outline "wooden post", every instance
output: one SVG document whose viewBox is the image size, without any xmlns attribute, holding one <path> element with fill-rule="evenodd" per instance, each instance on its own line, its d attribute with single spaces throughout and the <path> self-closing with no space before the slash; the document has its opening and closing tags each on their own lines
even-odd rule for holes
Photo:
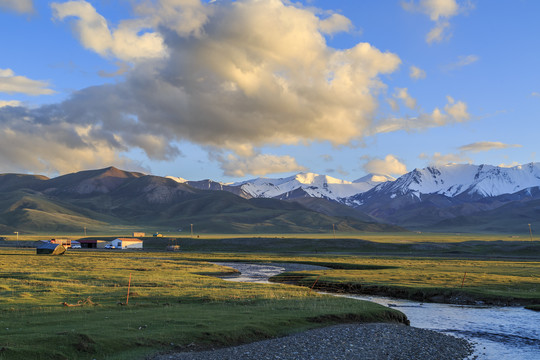
<svg viewBox="0 0 540 360">
<path fill-rule="evenodd" d="M 128 305 L 129 299 L 130 288 L 131 278 L 132 273 L 131 272 L 129 276 L 128 289 L 127 294 L 126 305 Z"/>
<path fill-rule="evenodd" d="M 311 286 L 310 291 L 310 293 L 313 289 L 315 285 L 318 281 L 321 275 L 319 275 L 313 285 Z"/>
<path fill-rule="evenodd" d="M 461 288 L 463 288 L 464 282 L 467 272 L 465 272 L 464 275 L 461 286 Z"/>
</svg>

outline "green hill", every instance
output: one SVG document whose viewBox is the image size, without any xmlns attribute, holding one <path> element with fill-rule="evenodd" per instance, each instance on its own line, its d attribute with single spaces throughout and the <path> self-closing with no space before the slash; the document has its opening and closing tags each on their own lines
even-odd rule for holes
<svg viewBox="0 0 540 360">
<path fill-rule="evenodd" d="M 277 233 L 328 232 L 334 227 L 339 231 L 401 231 L 399 227 L 364 221 L 355 216 L 337 216 L 333 213 L 322 213 L 306 207 L 299 203 L 270 199 L 246 199 L 228 192 L 199 190 L 163 177 L 126 172 L 115 168 L 107 168 L 70 174 L 51 179 L 26 175 L 18 189 L 16 180 L 6 178 L 3 183 L 0 176 L 0 231 L 9 233 L 15 231 L 31 233 L 50 232 L 81 232 L 83 228 L 105 231 L 120 227 L 127 228 L 152 228 L 173 230 L 188 228 L 193 224 L 199 233 Z M 345 214 L 341 208 L 339 215 Z"/>
</svg>

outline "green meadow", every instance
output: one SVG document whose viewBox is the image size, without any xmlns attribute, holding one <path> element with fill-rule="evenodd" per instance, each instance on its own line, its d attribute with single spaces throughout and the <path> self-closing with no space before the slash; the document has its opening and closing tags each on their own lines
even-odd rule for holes
<svg viewBox="0 0 540 360">
<path fill-rule="evenodd" d="M 49 236 L 20 237 L 19 241 L 10 236 L 0 249 L 0 359 L 141 359 L 156 353 L 228 346 L 287 334 L 341 322 L 406 322 L 401 312 L 371 303 L 319 294 L 310 288 L 330 291 L 388 295 L 425 301 L 454 302 L 481 302 L 496 304 L 526 304 L 536 310 L 540 304 L 540 242 L 492 235 L 408 234 L 365 234 L 361 237 L 343 234 L 320 236 L 278 235 L 234 236 L 200 235 L 171 238 L 145 238 L 145 251 L 93 250 L 68 250 L 64 256 L 36 255 L 33 248 L 15 248 Z M 219 262 L 300 263 L 327 266 L 328 270 L 294 272 L 276 276 L 271 284 L 259 284 L 228 282 L 214 276 L 234 273 L 233 269 L 211 264 Z M 164 252 L 165 246 L 176 241 L 181 246 L 182 252 Z"/>
<path fill-rule="evenodd" d="M 228 282 L 212 276 L 233 270 L 208 263 L 203 256 L 189 256 L 177 253 L 82 251 L 69 251 L 63 256 L 36 255 L 34 249 L 18 249 L 0 248 L 0 359 L 138 359 L 157 352 L 225 346 L 273 337 L 339 322 L 404 322 L 405 318 L 400 312 L 371 303 L 338 298 L 318 294 L 302 287 L 279 284 L 253 284 Z M 131 294 L 127 299 L 128 285 Z"/>
</svg>

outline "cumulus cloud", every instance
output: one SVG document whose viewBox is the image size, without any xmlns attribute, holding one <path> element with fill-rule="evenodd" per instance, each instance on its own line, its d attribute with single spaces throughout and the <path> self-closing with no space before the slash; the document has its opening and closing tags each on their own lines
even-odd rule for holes
<svg viewBox="0 0 540 360">
<path fill-rule="evenodd" d="M 252 157 L 240 157 L 230 154 L 228 156 L 220 158 L 221 166 L 226 176 L 241 177 L 249 174 L 259 176 L 263 176 L 267 174 L 274 173 L 306 171 L 306 168 L 297 164 L 296 160 L 290 156 L 279 156 L 268 154 L 258 154 Z"/>
<path fill-rule="evenodd" d="M 339 14 L 333 14 L 325 19 L 320 21 L 319 25 L 321 32 L 328 34 L 332 34 L 340 32 L 345 32 L 349 31 L 353 28 L 352 24 L 350 20 L 344 16 Z"/>
<path fill-rule="evenodd" d="M 412 98 L 408 92 L 408 88 L 396 88 L 395 90 L 394 97 L 401 100 L 408 108 L 412 109 L 416 108 L 417 103 L 416 99 Z"/>
<path fill-rule="evenodd" d="M 410 77 L 415 80 L 422 79 L 424 79 L 426 76 L 426 72 L 423 70 L 415 66 L 411 66 L 410 69 Z"/>
<path fill-rule="evenodd" d="M 100 130 L 92 126 L 74 125 L 65 122 L 58 116 L 56 106 L 47 106 L 33 111 L 20 107 L 0 107 L 0 172 L 27 171 L 43 173 L 64 173 L 77 170 L 114 165 L 135 169 L 142 168 L 133 161 L 118 155 L 120 151 L 128 149 L 122 144 L 94 134 Z"/>
<path fill-rule="evenodd" d="M 0 0 L 0 10 L 3 9 L 20 13 L 33 13 L 34 9 L 33 0 Z"/>
<path fill-rule="evenodd" d="M 468 2 L 463 2 L 460 4 L 455 0 L 421 0 L 417 2 L 413 0 L 409 1 L 402 1 L 402 5 L 403 9 L 413 12 L 419 12 L 428 16 L 431 21 L 435 22 L 435 26 L 430 30 L 426 37 L 426 42 L 429 44 L 443 41 L 451 37 L 451 33 L 449 33 L 450 27 L 449 19 L 472 7 L 472 5 Z"/>
<path fill-rule="evenodd" d="M 471 116 L 468 112 L 466 103 L 460 101 L 456 101 L 451 97 L 447 95 L 447 102 L 442 111 L 437 107 L 430 113 L 420 111 L 419 115 L 415 117 L 392 118 L 386 119 L 375 125 L 373 132 L 376 133 L 384 133 L 403 130 L 408 131 L 420 130 L 435 127 L 443 126 L 449 124 L 463 122 L 469 120 Z"/>
<path fill-rule="evenodd" d="M 481 141 L 482 142 L 477 142 L 466 145 L 459 147 L 459 150 L 465 152 L 481 152 L 499 149 L 522 147 L 522 145 L 516 144 L 506 144 L 501 142 Z"/>
<path fill-rule="evenodd" d="M 380 51 L 369 43 L 360 43 L 348 49 L 337 50 L 327 46 L 321 27 L 321 20 L 314 11 L 278 1 L 254 1 L 218 2 L 207 4 L 188 0 L 179 2 L 161 1 L 152 16 L 152 22 L 161 24 L 160 30 L 169 54 L 167 58 L 138 65 L 128 74 L 125 82 L 103 89 L 86 89 L 77 93 L 63 108 L 90 108 L 94 118 L 105 121 L 117 130 L 129 131 L 120 123 L 135 118 L 138 126 L 151 133 L 161 131 L 179 140 L 188 140 L 202 145 L 228 149 L 242 154 L 248 149 L 264 145 L 294 144 L 315 141 L 329 141 L 335 145 L 347 144 L 366 134 L 377 108 L 377 93 L 385 87 L 378 76 L 396 71 L 401 61 L 395 54 Z M 170 12 L 180 12 L 180 17 L 195 16 L 195 20 L 189 28 L 175 22 Z M 81 7 L 96 17 L 95 10 L 78 1 L 74 10 L 67 13 L 82 13 Z M 109 39 L 106 25 L 100 20 L 91 33 L 101 31 L 105 40 Z M 91 45 L 101 52 L 106 52 L 109 46 L 97 45 Z M 117 113 L 119 117 L 110 117 L 110 113 Z M 170 13 L 164 10 L 168 4 Z"/>
<path fill-rule="evenodd" d="M 111 31 L 105 18 L 97 12 L 95 8 L 89 3 L 83 0 L 78 0 L 62 3 L 51 3 L 54 18 L 60 20 L 70 17 L 74 17 L 78 19 L 73 21 L 74 29 L 82 44 L 86 48 L 94 51 L 102 56 L 108 57 L 112 56 L 125 61 L 133 61 L 150 58 L 159 58 L 166 55 L 162 37 L 157 32 L 143 32 L 150 25 L 143 19 L 134 19 L 121 21 L 117 28 Z"/>
<path fill-rule="evenodd" d="M 49 86 L 48 82 L 29 79 L 29 78 L 22 76 L 15 75 L 14 71 L 8 68 L 9 69 L 0 69 L 0 92 L 11 94 L 18 93 L 29 95 L 45 95 L 52 94 L 55 92 L 47 87 Z"/>
<path fill-rule="evenodd" d="M 35 109 L 0 107 L 0 144 L 9 130 L 29 140 L 46 133 L 46 143 L 37 141 L 31 149 L 42 156 L 39 162 L 50 168 L 65 168 L 52 155 L 46 160 L 47 146 L 57 146 L 66 152 L 72 146 L 82 153 L 113 161 L 112 155 L 139 148 L 151 159 L 167 160 L 179 155 L 182 142 L 189 142 L 223 155 L 223 169 L 228 174 L 261 174 L 267 171 L 297 171 L 302 168 L 293 158 L 260 154 L 261 147 L 320 142 L 328 142 L 336 146 L 353 144 L 363 137 L 379 132 L 439 126 L 468 119 L 466 104 L 452 100 L 444 109 L 405 120 L 378 122 L 378 100 L 388 91 L 383 76 L 397 71 L 401 61 L 396 54 L 381 51 L 371 44 L 362 42 L 344 50 L 327 46 L 326 35 L 349 30 L 351 25 L 345 17 L 282 0 L 247 0 L 204 2 L 197 0 L 159 0 L 142 2 L 134 8 L 134 18 L 111 25 L 89 2 L 80 0 L 51 4 L 54 15 L 59 21 L 70 21 L 83 46 L 113 61 L 129 62 L 132 66 L 121 81 L 79 90 L 64 102 Z M 21 154 L 16 157 L 33 170 L 36 162 Z M 399 100 L 411 102 L 410 95 Z M 42 82 L 41 91 L 50 91 Z M 81 159 L 92 159 L 79 154 Z"/>
<path fill-rule="evenodd" d="M 363 167 L 366 172 L 378 175 L 402 175 L 407 173 L 406 165 L 402 163 L 393 155 L 389 154 L 383 159 L 373 158 L 363 165 Z"/>
</svg>

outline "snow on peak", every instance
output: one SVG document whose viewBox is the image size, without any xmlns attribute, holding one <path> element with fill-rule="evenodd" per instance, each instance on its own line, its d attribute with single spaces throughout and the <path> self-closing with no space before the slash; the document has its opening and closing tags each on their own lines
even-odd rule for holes
<svg viewBox="0 0 540 360">
<path fill-rule="evenodd" d="M 313 173 L 300 173 L 290 177 L 273 179 L 269 178 L 259 178 L 235 184 L 254 197 L 265 197 L 269 198 L 282 196 L 299 189 L 303 190 L 308 196 L 331 199 L 336 200 L 352 196 L 370 189 L 377 184 L 368 184 L 364 182 L 356 183 L 331 177 L 326 175 L 321 175 Z"/>
<path fill-rule="evenodd" d="M 168 176 L 166 176 L 166 178 L 171 179 L 179 183 L 185 183 L 189 180 L 184 179 L 180 177 Z"/>
<path fill-rule="evenodd" d="M 531 187 L 540 186 L 540 164 L 532 163 L 509 168 L 487 165 L 457 164 L 451 164 L 435 167 L 431 166 L 423 169 L 417 169 L 399 178 L 385 190 L 394 193 L 403 193 L 414 192 L 418 194 L 440 194 L 451 197 L 463 194 L 486 196 L 496 196 L 508 193 L 513 193 Z"/>
</svg>

